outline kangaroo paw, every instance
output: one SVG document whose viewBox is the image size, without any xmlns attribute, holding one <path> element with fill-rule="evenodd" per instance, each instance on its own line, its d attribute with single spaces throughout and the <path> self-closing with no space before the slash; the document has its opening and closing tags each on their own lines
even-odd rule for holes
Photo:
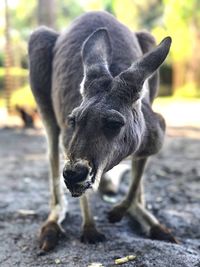
<svg viewBox="0 0 200 267">
<path fill-rule="evenodd" d="M 43 251 L 47 251 L 46 252 L 51 250 L 54 249 L 58 242 L 60 235 L 61 237 L 62 232 L 59 226 L 56 222 L 52 221 L 48 221 L 41 229 L 40 235 L 39 238 L 40 249 Z"/>
<path fill-rule="evenodd" d="M 105 241 L 106 239 L 104 235 L 98 231 L 97 230 L 94 226 L 88 226 L 90 227 L 85 227 L 83 228 L 83 232 L 81 238 L 81 242 L 85 243 L 89 243 L 92 244 Z"/>
<path fill-rule="evenodd" d="M 172 235 L 170 230 L 169 229 L 162 225 L 155 225 L 151 227 L 150 232 L 150 238 L 154 239 L 159 240 L 167 241 L 173 243 L 177 243 L 177 244 L 179 243 L 176 238 Z"/>
<path fill-rule="evenodd" d="M 127 210 L 124 206 L 118 205 L 120 206 L 115 206 L 108 214 L 108 218 L 109 222 L 113 223 L 121 221 L 121 220 L 124 216 Z"/>
</svg>

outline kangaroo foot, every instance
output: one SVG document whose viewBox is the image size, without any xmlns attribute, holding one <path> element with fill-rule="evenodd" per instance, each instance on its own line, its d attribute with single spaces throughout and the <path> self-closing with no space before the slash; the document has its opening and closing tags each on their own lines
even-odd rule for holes
<svg viewBox="0 0 200 267">
<path fill-rule="evenodd" d="M 92 226 L 83 227 L 83 232 L 81 238 L 81 242 L 86 243 L 94 244 L 95 243 L 102 242 L 106 240 L 105 236 L 96 229 L 95 226 L 92 225 Z"/>
<path fill-rule="evenodd" d="M 40 236 L 39 235 L 39 240 L 40 248 L 41 250 L 46 252 L 51 250 L 54 249 L 57 244 L 60 237 L 62 233 L 62 232 L 59 226 L 56 222 L 52 221 L 48 221 L 41 229 Z"/>
<path fill-rule="evenodd" d="M 123 218 L 127 211 L 127 208 L 122 204 L 120 204 L 116 206 L 109 212 L 108 213 L 108 218 L 109 222 L 113 223 L 121 221 L 122 217 Z"/>
<path fill-rule="evenodd" d="M 170 230 L 164 226 L 159 224 L 157 225 L 155 225 L 151 227 L 150 232 L 150 238 L 154 239 L 159 240 L 167 241 L 173 243 L 177 243 L 177 244 L 179 243 L 176 238 L 172 235 Z"/>
</svg>

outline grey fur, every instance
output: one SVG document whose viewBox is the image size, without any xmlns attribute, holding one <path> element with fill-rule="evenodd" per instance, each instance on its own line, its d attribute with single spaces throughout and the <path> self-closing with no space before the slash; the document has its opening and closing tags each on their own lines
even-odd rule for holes
<svg viewBox="0 0 200 267">
<path fill-rule="evenodd" d="M 29 43 L 30 77 L 31 87 L 43 119 L 46 128 L 55 128 L 57 133 L 61 132 L 64 151 L 72 166 L 78 160 L 87 160 L 96 173 L 104 161 L 105 165 L 103 172 L 108 171 L 131 153 L 135 159 L 144 158 L 158 152 L 163 142 L 165 127 L 164 118 L 152 111 L 151 104 L 157 92 L 158 76 L 157 70 L 168 54 L 171 42 L 171 38 L 166 38 L 158 47 L 154 48 L 155 44 L 153 37 L 149 34 L 144 32 L 138 33 L 133 33 L 125 26 L 119 22 L 111 15 L 105 12 L 91 12 L 83 15 L 75 20 L 65 32 L 59 35 L 49 29 L 41 27 L 32 34 Z M 79 89 L 82 81 L 83 90 L 82 96 Z M 144 93 L 145 85 L 148 92 Z M 91 182 L 95 181 L 95 176 Z"/>
</svg>

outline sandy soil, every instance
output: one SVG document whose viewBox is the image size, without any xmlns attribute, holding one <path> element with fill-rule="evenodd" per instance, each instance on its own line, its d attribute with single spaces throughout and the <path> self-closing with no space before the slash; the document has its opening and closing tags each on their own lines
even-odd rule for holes
<svg viewBox="0 0 200 267">
<path fill-rule="evenodd" d="M 93 262 L 99 262 L 106 266 L 113 266 L 116 258 L 132 254 L 136 255 L 136 259 L 121 266 L 154 267 L 195 267 L 200 266 L 200 157 L 200 128 L 169 128 L 164 148 L 158 155 L 151 158 L 145 174 L 146 194 L 149 209 L 164 223 L 169 227 L 180 242 L 178 245 L 149 240 L 141 231 L 136 222 L 127 217 L 120 222 L 113 225 L 108 222 L 107 213 L 113 204 L 105 202 L 99 194 L 94 195 L 92 203 L 98 227 L 107 236 L 107 242 L 95 245 L 86 245 L 79 242 L 81 219 L 78 200 L 69 197 L 69 212 L 64 223 L 67 236 L 61 240 L 54 251 L 45 255 L 38 254 L 37 232 L 48 213 L 48 165 L 45 151 L 46 143 L 42 130 L 0 129 L 0 225 L 0 266 L 4 267 L 13 266 L 79 266 L 87 266 Z M 127 185 L 129 174 L 124 177 L 119 193 L 114 200 L 120 200 L 127 190 Z M 24 214 L 24 210 L 28 210 L 30 214 Z"/>
</svg>

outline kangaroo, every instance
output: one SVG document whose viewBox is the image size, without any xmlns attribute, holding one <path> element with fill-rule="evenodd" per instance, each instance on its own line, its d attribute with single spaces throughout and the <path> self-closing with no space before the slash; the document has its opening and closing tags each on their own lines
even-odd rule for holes
<svg viewBox="0 0 200 267">
<path fill-rule="evenodd" d="M 143 193 L 142 176 L 148 157 L 158 152 L 163 144 L 165 132 L 165 122 L 162 116 L 154 112 L 151 107 L 158 90 L 158 69 L 168 55 L 171 43 L 171 37 L 166 37 L 157 47 L 152 35 L 147 32 L 132 32 L 112 15 L 106 12 L 89 12 L 75 19 L 65 32 L 59 34 L 49 28 L 42 26 L 35 30 L 30 37 L 29 44 L 30 81 L 32 90 L 47 134 L 49 154 L 51 199 L 50 214 L 41 229 L 40 238 L 40 249 L 47 251 L 55 247 L 62 231 L 61 223 L 65 217 L 66 205 L 63 190 L 60 184 L 59 157 L 59 135 L 61 138 L 65 161 L 63 172 L 63 179 L 66 186 L 71 193 L 72 197 L 79 197 L 83 220 L 81 241 L 88 243 L 93 243 L 105 240 L 105 236 L 97 230 L 88 202 L 88 196 L 91 189 L 98 189 L 100 181 L 105 173 L 110 170 L 128 156 L 132 155 L 132 164 L 133 178 L 127 195 L 121 203 L 113 207 L 108 216 L 109 221 L 113 223 L 119 221 L 128 213 L 139 222 L 150 238 L 177 242 L 168 229 L 160 224 L 158 220 L 146 209 Z"/>
</svg>

